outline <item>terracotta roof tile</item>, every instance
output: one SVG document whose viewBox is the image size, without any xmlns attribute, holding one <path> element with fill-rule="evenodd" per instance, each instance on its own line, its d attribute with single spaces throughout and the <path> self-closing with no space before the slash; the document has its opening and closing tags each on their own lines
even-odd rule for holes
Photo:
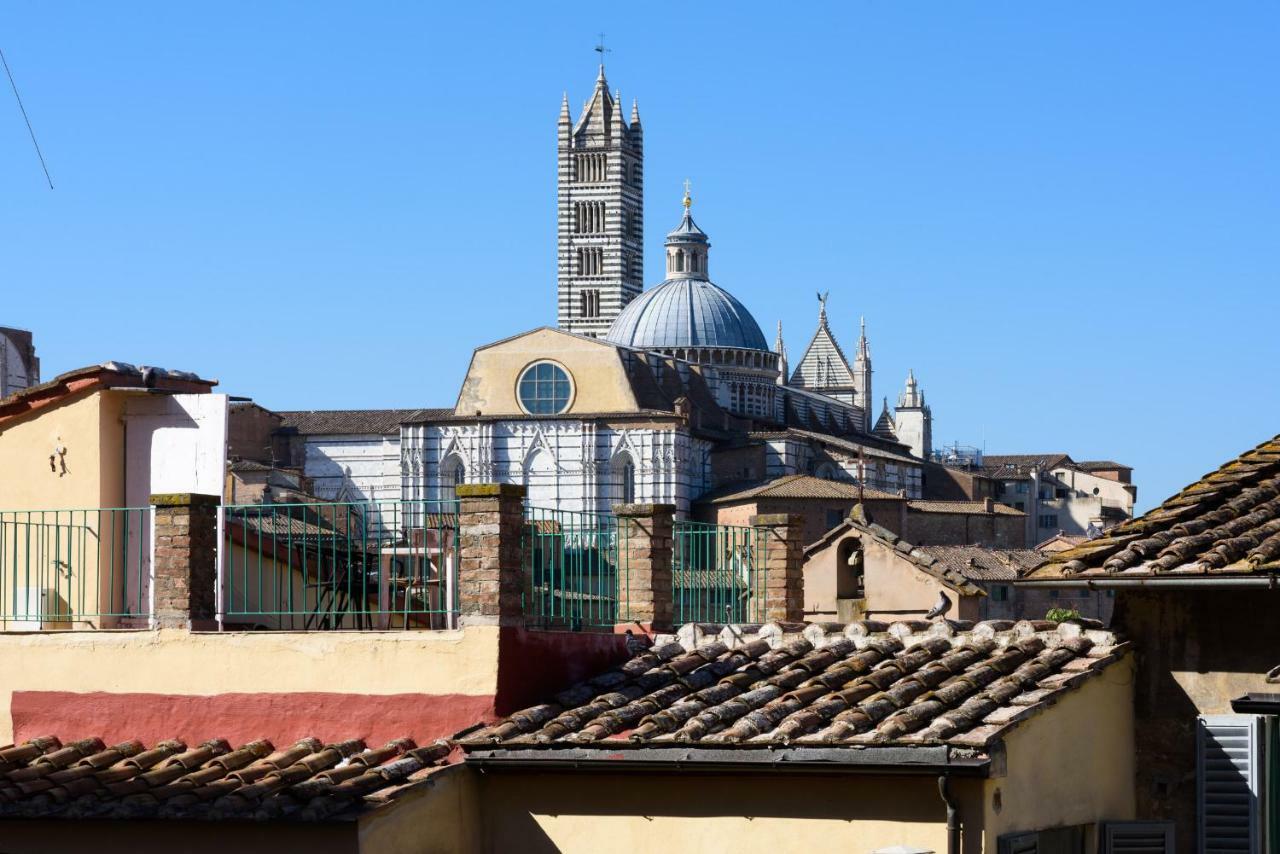
<svg viewBox="0 0 1280 854">
<path fill-rule="evenodd" d="M 236 819 L 280 819 L 317 820 L 372 807 L 445 762 L 454 745 L 445 739 L 421 748 L 408 739 L 398 739 L 380 747 L 368 748 L 358 739 L 325 746 L 316 739 L 305 739 L 277 751 L 268 741 L 256 741 L 233 749 L 225 740 L 215 739 L 190 747 L 178 741 L 161 741 L 149 749 L 135 740 L 107 747 L 100 739 L 91 738 L 65 743 L 50 735 L 0 749 L 0 817 Z"/>
<path fill-rule="evenodd" d="M 914 621 L 890 624 L 876 623 L 742 626 L 690 625 L 622 665 L 563 691 L 551 702 L 523 710 L 461 742 L 465 750 L 541 751 L 563 746 L 624 745 L 632 749 L 679 744 L 710 746 L 728 744 L 768 745 L 947 744 L 985 749 L 1010 727 L 1041 711 L 1059 691 L 1068 690 L 1118 660 L 1128 647 L 1109 632 L 1080 624 L 990 622 L 977 624 Z"/>
<path fill-rule="evenodd" d="M 932 513 L 952 513 L 971 514 L 992 513 L 999 515 L 1024 516 L 1024 512 L 998 502 L 993 502 L 991 509 L 987 509 L 986 504 L 981 501 L 950 501 L 928 500 L 911 500 L 908 505 L 909 509 L 917 512 Z"/>
<path fill-rule="evenodd" d="M 381 435 L 398 434 L 401 423 L 412 420 L 421 420 L 433 417 L 452 416 L 453 408 L 445 409 L 365 409 L 298 411 L 283 411 L 275 413 L 283 419 L 279 431 L 307 435 Z"/>
<path fill-rule="evenodd" d="M 1104 536 L 1053 555 L 1028 577 L 1033 581 L 1079 576 L 1166 577 L 1170 578 L 1239 575 L 1280 570 L 1280 435 L 1221 466 L 1142 516 L 1111 528 Z"/>
<path fill-rule="evenodd" d="M 703 497 L 699 501 L 714 503 L 722 503 L 762 498 L 859 500 L 859 486 L 853 482 L 825 479 L 803 474 L 793 474 L 747 484 L 733 484 Z M 868 487 L 862 490 L 864 498 L 880 500 L 902 500 L 900 495 Z"/>
</svg>

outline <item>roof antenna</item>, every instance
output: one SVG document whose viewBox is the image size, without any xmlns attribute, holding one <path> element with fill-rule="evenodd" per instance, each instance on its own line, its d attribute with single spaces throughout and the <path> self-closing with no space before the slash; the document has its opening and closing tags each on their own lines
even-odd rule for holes
<svg viewBox="0 0 1280 854">
<path fill-rule="evenodd" d="M 4 67 L 21 113 L 25 122 L 34 147 L 50 188 L 52 190 L 54 186 L 42 153 L 39 146 L 31 123 L 24 106 L 13 76 L 2 49 L 0 49 L 0 62 Z"/>
</svg>

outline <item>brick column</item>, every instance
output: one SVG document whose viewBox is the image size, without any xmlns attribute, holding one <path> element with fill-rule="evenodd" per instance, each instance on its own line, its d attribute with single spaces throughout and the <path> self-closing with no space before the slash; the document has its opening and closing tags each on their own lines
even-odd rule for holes
<svg viewBox="0 0 1280 854">
<path fill-rule="evenodd" d="M 152 573 L 152 594 L 155 611 L 155 625 L 161 628 L 212 628 L 216 618 L 217 582 L 217 512 L 220 502 L 219 496 L 188 493 L 151 495 L 150 502 L 155 508 Z"/>
<path fill-rule="evenodd" d="M 524 487 L 518 484 L 460 484 L 455 491 L 460 502 L 459 514 L 460 553 L 458 582 L 461 625 L 518 625 L 523 623 L 522 597 L 524 586 L 521 534 L 524 522 Z"/>
<path fill-rule="evenodd" d="M 619 524 L 619 618 L 639 622 L 646 631 L 668 631 L 672 628 L 674 603 L 672 570 L 673 566 L 673 519 L 676 508 L 670 504 L 618 504 L 613 509 Z"/>
<path fill-rule="evenodd" d="M 761 514 L 751 518 L 750 523 L 753 527 L 766 529 L 760 533 L 763 541 L 760 545 L 762 553 L 757 555 L 757 561 L 763 563 L 766 573 L 765 620 L 772 622 L 802 622 L 804 609 L 803 562 L 803 517 L 798 514 Z"/>
</svg>

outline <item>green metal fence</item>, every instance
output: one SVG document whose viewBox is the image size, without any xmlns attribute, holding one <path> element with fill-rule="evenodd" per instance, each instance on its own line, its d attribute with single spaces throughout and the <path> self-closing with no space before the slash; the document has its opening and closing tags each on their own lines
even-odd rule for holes
<svg viewBox="0 0 1280 854">
<path fill-rule="evenodd" d="M 606 627 L 629 618 L 626 530 L 614 515 L 535 508 L 526 508 L 522 539 L 526 584 L 525 615 L 544 625 L 561 625 L 576 629 Z"/>
<path fill-rule="evenodd" d="M 152 507 L 0 511 L 0 628 L 11 631 L 48 629 L 146 627 L 150 616 L 150 539 Z"/>
<path fill-rule="evenodd" d="M 763 622 L 765 617 L 766 574 L 764 561 L 766 538 L 771 534 L 765 529 L 677 520 L 674 525 L 673 584 L 675 623 L 680 624 L 692 622 Z"/>
<path fill-rule="evenodd" d="M 458 509 L 456 501 L 386 501 L 241 505 L 227 505 L 222 512 L 222 553 L 219 584 L 222 591 L 220 621 L 227 628 L 284 629 L 439 629 L 457 626 Z"/>
</svg>

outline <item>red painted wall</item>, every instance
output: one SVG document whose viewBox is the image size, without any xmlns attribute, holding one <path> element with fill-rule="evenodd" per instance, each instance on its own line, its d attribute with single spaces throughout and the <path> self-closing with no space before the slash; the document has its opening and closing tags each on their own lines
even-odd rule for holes
<svg viewBox="0 0 1280 854">
<path fill-rule="evenodd" d="M 91 693 L 21 691 L 13 693 L 11 707 L 15 744 L 37 736 L 54 735 L 65 741 L 97 735 L 109 744 L 135 738 L 149 745 L 159 740 L 177 738 L 191 745 L 213 738 L 224 738 L 234 747 L 256 739 L 268 739 L 279 748 L 304 737 L 314 737 L 326 743 L 357 738 L 374 747 L 407 735 L 421 745 L 453 734 L 476 723 L 494 721 L 493 698 L 487 695 L 429 694 L 364 695 L 336 693 L 234 693 L 205 696 L 99 692 Z"/>
<path fill-rule="evenodd" d="M 501 716 L 548 700 L 556 693 L 578 682 L 595 675 L 628 658 L 625 647 L 625 635 L 582 632 L 531 630 L 511 627 L 500 629 L 497 695 L 494 700 L 496 713 Z"/>
</svg>

